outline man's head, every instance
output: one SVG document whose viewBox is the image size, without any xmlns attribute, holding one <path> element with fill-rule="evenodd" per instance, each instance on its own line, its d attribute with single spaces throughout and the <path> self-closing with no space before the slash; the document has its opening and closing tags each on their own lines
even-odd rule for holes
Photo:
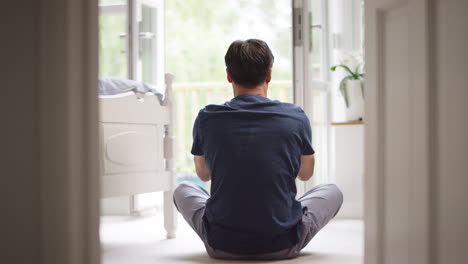
<svg viewBox="0 0 468 264">
<path fill-rule="evenodd" d="M 264 41 L 256 39 L 249 39 L 244 41 L 240 40 L 234 41 L 229 47 L 225 57 L 225 63 L 227 68 L 228 78 L 229 81 L 244 87 L 255 87 L 260 85 L 265 82 L 269 82 L 271 78 L 271 69 L 274 61 L 274 57 L 268 46 Z"/>
</svg>

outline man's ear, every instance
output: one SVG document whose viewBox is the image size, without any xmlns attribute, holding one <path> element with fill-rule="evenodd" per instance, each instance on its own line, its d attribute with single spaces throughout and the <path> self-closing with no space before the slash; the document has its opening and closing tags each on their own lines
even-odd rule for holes
<svg viewBox="0 0 468 264">
<path fill-rule="evenodd" d="M 233 81 L 228 70 L 228 68 L 226 68 L 227 79 L 229 83 L 232 83 Z"/>
<path fill-rule="evenodd" d="M 271 81 L 272 70 L 271 67 L 268 71 L 267 75 L 265 80 L 267 84 Z"/>
</svg>

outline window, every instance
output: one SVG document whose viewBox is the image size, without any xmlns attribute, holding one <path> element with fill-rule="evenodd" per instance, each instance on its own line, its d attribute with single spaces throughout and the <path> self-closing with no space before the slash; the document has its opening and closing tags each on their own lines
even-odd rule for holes
<svg viewBox="0 0 468 264">
<path fill-rule="evenodd" d="M 273 68 L 272 80 L 269 90 L 269 97 L 280 101 L 293 102 L 292 71 L 293 73 L 292 50 L 292 13 L 290 0 L 280 0 L 276 1 L 266 0 L 201 1 L 197 0 L 172 0 L 167 2 L 166 17 L 166 34 L 167 38 L 166 53 L 166 63 L 168 71 L 176 75 L 174 87 L 177 104 L 177 125 L 176 129 L 177 145 L 177 170 L 184 179 L 197 180 L 194 174 L 193 157 L 190 153 L 192 141 L 192 126 L 195 118 L 201 108 L 208 104 L 221 104 L 233 97 L 231 85 L 226 80 L 224 57 L 228 47 L 234 40 L 241 39 L 258 38 L 266 41 L 270 47 L 275 57 Z"/>
<path fill-rule="evenodd" d="M 100 71 L 99 75 L 102 77 L 118 77 L 132 79 L 145 82 L 157 86 L 164 86 L 164 28 L 163 5 L 164 1 L 146 0 L 139 1 L 133 0 L 100 0 L 100 17 L 99 21 L 100 25 Z"/>
<path fill-rule="evenodd" d="M 309 38 L 310 36 L 309 44 L 310 62 L 310 66 L 311 74 L 313 79 L 324 79 L 323 72 L 324 74 L 323 64 L 324 60 L 322 55 L 323 51 L 323 44 L 322 42 L 326 36 L 323 36 L 323 28 L 324 24 L 322 20 L 322 5 L 321 0 L 310 0 L 310 11 L 309 15 L 310 23 L 310 31 Z"/>
<path fill-rule="evenodd" d="M 100 0 L 99 35 L 99 75 L 102 77 L 115 77 L 128 78 L 127 41 L 126 43 L 127 29 L 127 6 L 124 1 L 110 0 Z"/>
</svg>

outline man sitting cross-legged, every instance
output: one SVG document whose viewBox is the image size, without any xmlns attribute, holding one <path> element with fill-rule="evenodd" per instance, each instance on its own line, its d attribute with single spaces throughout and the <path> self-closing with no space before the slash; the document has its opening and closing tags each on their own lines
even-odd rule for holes
<svg viewBox="0 0 468 264">
<path fill-rule="evenodd" d="M 337 213 L 343 201 L 342 192 L 333 184 L 318 185 L 305 193 L 302 197 L 296 200 L 296 177 L 304 181 L 309 180 L 314 172 L 314 150 L 311 144 L 311 130 L 309 121 L 303 110 L 296 105 L 268 99 L 267 95 L 273 61 L 273 56 L 267 44 L 260 40 L 251 39 L 244 41 L 236 41 L 231 44 L 225 56 L 227 80 L 232 83 L 234 98 L 221 105 L 208 105 L 199 112 L 194 124 L 192 150 L 197 174 L 203 182 L 211 180 L 211 195 L 200 186 L 187 182 L 181 183 L 174 192 L 174 201 L 178 210 L 203 241 L 208 254 L 213 258 L 226 259 L 283 259 L 296 257 L 318 231 L 328 223 Z"/>
</svg>

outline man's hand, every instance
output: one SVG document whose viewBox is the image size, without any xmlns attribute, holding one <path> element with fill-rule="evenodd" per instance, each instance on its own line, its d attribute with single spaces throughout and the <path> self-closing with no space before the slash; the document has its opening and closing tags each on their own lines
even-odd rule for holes
<svg viewBox="0 0 468 264">
<path fill-rule="evenodd" d="M 209 181 L 211 178 L 209 174 L 209 172 L 206 166 L 205 159 L 205 157 L 203 156 L 196 156 L 195 154 L 194 159 L 194 160 L 196 171 L 197 174 L 200 179 L 205 182 Z"/>
<path fill-rule="evenodd" d="M 315 155 L 302 155 L 301 158 L 301 164 L 298 176 L 299 179 L 303 181 L 307 181 L 308 180 L 313 176 L 315 163 Z"/>
</svg>

